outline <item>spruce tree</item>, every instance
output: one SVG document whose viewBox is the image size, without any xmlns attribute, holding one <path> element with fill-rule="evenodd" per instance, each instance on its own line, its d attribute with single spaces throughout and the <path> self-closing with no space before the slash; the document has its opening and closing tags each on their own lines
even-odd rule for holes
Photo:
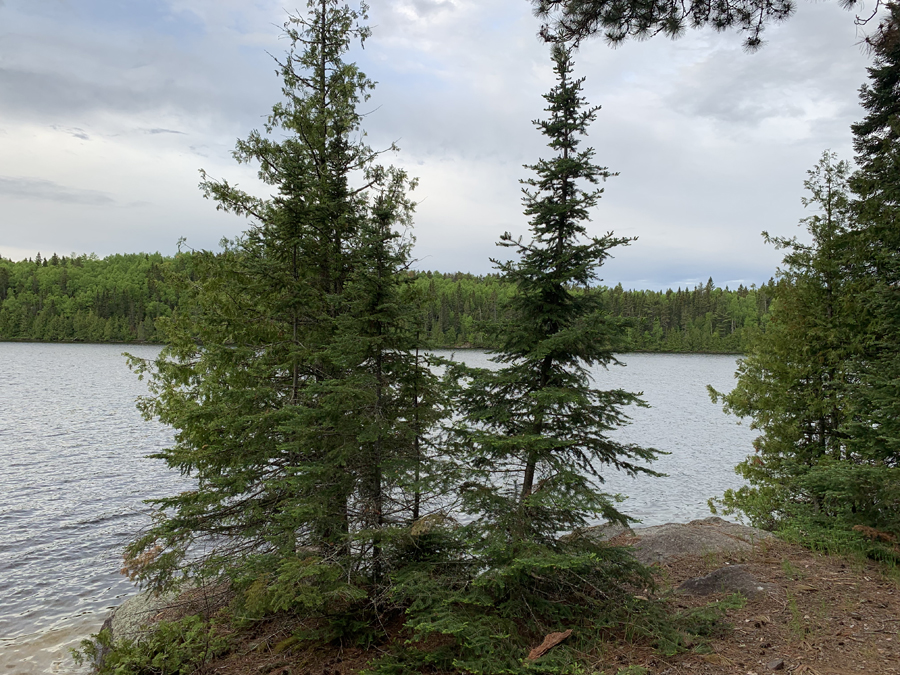
<svg viewBox="0 0 900 675">
<path fill-rule="evenodd" d="M 628 422 L 624 407 L 642 403 L 637 395 L 620 390 L 601 391 L 592 384 L 590 368 L 617 363 L 613 353 L 624 346 L 624 330 L 603 310 L 601 292 L 591 286 L 598 280 L 597 271 L 614 247 L 631 241 L 608 233 L 599 237 L 588 235 L 586 224 L 603 191 L 597 184 L 614 174 L 594 163 L 594 149 L 579 147 L 599 108 L 589 106 L 581 93 L 583 79 L 572 79 L 571 49 L 556 43 L 551 51 L 558 84 L 545 96 L 549 118 L 535 122 L 556 156 L 528 167 L 536 176 L 523 181 L 525 214 L 530 217 L 531 237 L 527 243 L 505 232 L 498 244 L 516 252 L 518 260 L 496 263 L 502 279 L 516 287 L 508 308 L 511 318 L 503 327 L 493 360 L 503 366 L 497 371 L 481 370 L 461 393 L 460 402 L 466 423 L 458 432 L 463 445 L 471 450 L 471 464 L 479 470 L 479 490 L 469 490 L 468 508 L 486 522 L 494 522 L 515 536 L 530 540 L 555 541 L 557 533 L 583 525 L 587 519 L 598 515 L 622 523 L 628 519 L 615 508 L 613 500 L 599 491 L 603 466 L 632 473 L 650 472 L 643 463 L 656 457 L 654 451 L 613 439 L 610 432 Z"/>
<path fill-rule="evenodd" d="M 548 120 L 536 122 L 556 156 L 531 166 L 536 177 L 523 181 L 525 212 L 531 218 L 531 238 L 527 244 L 504 233 L 499 244 L 519 253 L 518 261 L 496 262 L 502 280 L 514 285 L 513 297 L 505 311 L 510 320 L 497 327 L 496 338 L 502 346 L 492 355 L 500 370 L 451 367 L 447 376 L 457 385 L 448 443 L 461 481 L 458 504 L 450 505 L 463 513 L 463 525 L 435 524 L 419 542 L 417 556 L 398 574 L 393 598 L 406 607 L 407 625 L 417 641 L 439 634 L 438 646 L 386 659 L 379 672 L 419 672 L 426 667 L 471 673 L 532 672 L 524 657 L 549 631 L 578 630 L 592 636 L 604 627 L 631 620 L 628 588 L 652 586 L 648 573 L 625 549 L 602 545 L 577 530 L 595 516 L 626 523 L 628 519 L 601 490 L 605 468 L 652 473 L 644 464 L 657 453 L 611 437 L 610 432 L 627 422 L 624 406 L 641 403 L 638 396 L 621 390 L 602 391 L 593 386 L 591 368 L 611 364 L 625 334 L 622 326 L 603 311 L 596 272 L 613 247 L 629 241 L 612 235 L 590 236 L 585 224 L 602 191 L 595 186 L 611 174 L 594 163 L 594 150 L 579 145 L 598 109 L 588 106 L 581 94 L 582 80 L 572 78 L 571 49 L 559 43 L 551 50 L 558 84 L 546 95 Z M 563 646 L 541 661 L 543 672 L 579 672 L 578 655 Z"/>
<path fill-rule="evenodd" d="M 197 478 L 197 490 L 156 501 L 157 521 L 126 550 L 136 577 L 161 588 L 181 574 L 228 577 L 243 595 L 245 616 L 291 608 L 330 613 L 362 612 L 353 602 L 374 609 L 392 557 L 391 547 L 430 503 L 430 428 L 442 412 L 435 377 L 417 351 L 415 324 L 403 302 L 413 205 L 406 194 L 412 186 L 404 172 L 376 165 L 377 154 L 362 142 L 360 104 L 373 84 L 344 57 L 354 39 L 365 40 L 364 9 L 356 12 L 334 0 L 310 0 L 308 16 L 291 17 L 284 28 L 292 47 L 280 65 L 285 100 L 275 105 L 262 133 L 255 131 L 236 145 L 235 159 L 259 165 L 259 177 L 274 193 L 263 199 L 205 175 L 201 188 L 223 210 L 250 218 L 251 229 L 219 253 L 193 253 L 186 301 L 166 328 L 167 346 L 153 363 L 134 359 L 138 371 L 149 374 L 152 395 L 141 402 L 144 413 L 176 428 L 176 444 L 159 454 L 169 465 Z"/>
<path fill-rule="evenodd" d="M 900 4 L 889 3 L 887 16 L 870 41 L 875 63 L 868 69 L 870 82 L 860 89 L 861 104 L 867 114 L 863 120 L 852 126 L 858 169 L 850 181 L 855 197 L 855 213 L 859 226 L 851 240 L 852 253 L 850 268 L 868 323 L 866 349 L 859 362 L 860 375 L 864 384 L 856 390 L 858 422 L 853 426 L 854 452 L 893 467 L 900 465 L 900 148 Z"/>
</svg>

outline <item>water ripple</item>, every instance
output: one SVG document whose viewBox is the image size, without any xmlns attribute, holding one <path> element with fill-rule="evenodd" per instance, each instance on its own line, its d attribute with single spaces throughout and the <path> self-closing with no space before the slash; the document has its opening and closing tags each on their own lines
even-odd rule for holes
<svg viewBox="0 0 900 675">
<path fill-rule="evenodd" d="M 134 590 L 130 582 L 120 575 L 121 550 L 130 535 L 148 522 L 148 510 L 142 499 L 184 490 L 187 481 L 158 461 L 144 458 L 172 442 L 171 430 L 157 423 L 144 421 L 134 405 L 135 398 L 146 393 L 146 386 L 128 370 L 120 345 L 56 345 L 0 343 L 0 448 L 4 461 L 0 482 L 0 671 L 21 673 L 72 672 L 68 648 L 98 629 L 111 607 Z M 129 346 L 127 350 L 148 358 L 156 355 L 158 347 Z"/>
</svg>

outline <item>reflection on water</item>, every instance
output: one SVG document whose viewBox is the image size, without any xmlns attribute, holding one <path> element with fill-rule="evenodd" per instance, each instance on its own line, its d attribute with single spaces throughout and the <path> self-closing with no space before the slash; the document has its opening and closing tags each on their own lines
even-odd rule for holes
<svg viewBox="0 0 900 675">
<path fill-rule="evenodd" d="M 159 351 L 157 347 L 106 345 L 59 345 L 0 343 L 0 450 L 3 460 L 0 476 L 0 673 L 75 673 L 68 649 L 99 628 L 111 608 L 134 591 L 130 581 L 119 575 L 121 548 L 148 519 L 143 499 L 184 491 L 189 480 L 144 457 L 171 443 L 171 431 L 157 423 L 142 421 L 133 401 L 147 389 L 127 368 L 122 350 L 150 358 Z M 628 365 L 595 372 L 600 387 L 641 391 L 652 408 L 633 410 L 633 424 L 617 433 L 625 440 L 671 452 L 653 466 L 669 475 L 661 479 L 607 475 L 606 489 L 629 495 L 623 510 L 649 524 L 706 517 L 706 499 L 740 483 L 731 468 L 749 452 L 753 433 L 722 414 L 705 395 L 707 383 L 724 392 L 732 387 L 735 358 L 726 356 L 630 354 L 620 358 Z M 488 365 L 483 351 L 458 351 L 456 357 L 475 365 Z"/>
</svg>

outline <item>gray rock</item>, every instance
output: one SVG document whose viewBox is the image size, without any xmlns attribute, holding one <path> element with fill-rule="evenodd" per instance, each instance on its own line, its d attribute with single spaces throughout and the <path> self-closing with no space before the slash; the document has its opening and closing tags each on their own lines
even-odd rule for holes
<svg viewBox="0 0 900 675">
<path fill-rule="evenodd" d="M 717 517 L 711 517 L 684 524 L 673 523 L 643 528 L 635 528 L 632 533 L 639 539 L 635 546 L 635 555 L 639 561 L 645 564 L 660 562 L 676 556 L 750 551 L 757 542 L 774 537 L 771 533 L 751 527 L 729 522 Z"/>
<path fill-rule="evenodd" d="M 173 621 L 191 614 L 205 614 L 210 615 L 228 603 L 231 597 L 228 585 L 223 583 L 215 584 L 197 585 L 189 580 L 176 590 L 157 595 L 150 591 L 142 591 L 130 597 L 114 610 L 102 626 L 110 630 L 113 641 L 124 639 L 140 639 L 150 631 L 155 623 L 162 619 Z"/>
<path fill-rule="evenodd" d="M 127 599 L 118 607 L 114 610 L 104 627 L 109 627 L 113 640 L 140 638 L 144 634 L 157 615 L 172 604 L 177 596 L 174 592 L 157 596 L 149 591 L 143 591 Z"/>
<path fill-rule="evenodd" d="M 148 591 L 143 591 L 126 599 L 123 603 L 114 609 L 101 626 L 101 631 L 108 630 L 113 642 L 124 639 L 133 640 L 138 640 L 148 633 L 150 626 L 159 613 L 170 606 L 176 595 L 175 593 L 157 596 Z M 109 647 L 101 647 L 95 664 L 97 671 L 102 667 L 109 651 Z"/>
<path fill-rule="evenodd" d="M 692 595 L 705 596 L 717 593 L 740 593 L 749 598 L 763 594 L 777 592 L 777 587 L 772 584 L 761 582 L 750 573 L 746 565 L 731 565 L 719 569 L 705 576 L 687 580 L 677 587 L 677 591 Z"/>
<path fill-rule="evenodd" d="M 783 670 L 785 667 L 785 663 L 783 659 L 776 659 L 768 663 L 768 670 Z"/>
<path fill-rule="evenodd" d="M 636 533 L 630 528 L 619 524 L 607 522 L 603 524 L 586 528 L 577 533 L 595 541 L 607 541 L 615 537 L 625 534 L 632 536 Z"/>
</svg>

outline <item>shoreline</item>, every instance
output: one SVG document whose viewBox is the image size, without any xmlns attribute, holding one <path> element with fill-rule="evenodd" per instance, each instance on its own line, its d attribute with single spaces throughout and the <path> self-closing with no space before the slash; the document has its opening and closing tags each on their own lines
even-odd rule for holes
<svg viewBox="0 0 900 675">
<path fill-rule="evenodd" d="M 721 612 L 721 629 L 692 643 L 690 635 L 675 653 L 664 652 L 648 638 L 629 637 L 613 625 L 602 637 L 602 650 L 591 656 L 594 672 L 617 673 L 624 669 L 632 673 L 678 675 L 741 675 L 782 670 L 810 675 L 856 671 L 885 675 L 900 673 L 900 627 L 892 623 L 900 613 L 900 575 L 872 561 L 846 556 L 821 554 L 778 539 L 774 535 L 713 517 L 687 523 L 672 523 L 633 530 L 595 527 L 600 537 L 616 545 L 631 546 L 654 571 L 658 587 L 639 599 L 662 603 L 673 612 Z M 222 675 L 240 675 L 247 672 L 321 672 L 325 666 L 335 675 L 358 675 L 381 651 L 374 649 L 298 643 L 289 649 L 259 649 L 259 634 L 228 631 L 233 647 L 206 665 Z M 285 614 L 266 621 L 266 633 L 291 634 L 297 619 Z M 190 603 L 182 598 L 180 607 L 157 608 L 154 615 L 176 620 Z M 404 629 L 395 627 L 386 634 L 387 645 L 407 638 Z M 121 607 L 140 604 L 130 598 Z M 108 623 L 115 624 L 116 609 Z M 645 547 L 652 535 L 652 546 Z"/>
<path fill-rule="evenodd" d="M 75 339 L 71 340 L 37 340 L 14 338 L 0 338 L 0 343 L 45 344 L 65 344 L 102 345 L 120 345 L 165 346 L 165 342 L 141 341 L 88 341 Z M 676 355 L 732 356 L 739 357 L 745 356 L 744 352 L 718 351 L 679 351 L 645 350 L 639 349 L 614 353 L 619 354 L 653 354 Z M 451 351 L 472 351 L 491 352 L 493 348 L 467 345 L 460 346 L 429 346 L 422 351 L 436 350 Z"/>
</svg>

